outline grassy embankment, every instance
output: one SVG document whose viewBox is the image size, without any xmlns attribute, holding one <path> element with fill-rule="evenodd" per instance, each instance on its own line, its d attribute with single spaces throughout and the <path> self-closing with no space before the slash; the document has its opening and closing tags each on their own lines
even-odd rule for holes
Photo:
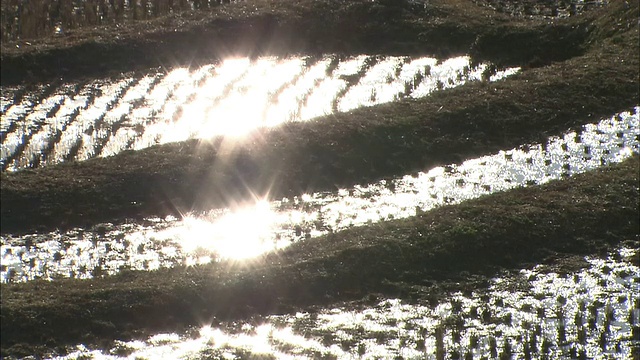
<svg viewBox="0 0 640 360">
<path fill-rule="evenodd" d="M 434 1 L 442 26 L 432 22 L 433 32 L 457 34 L 445 24 L 480 36 L 474 48 L 479 58 L 503 59 L 511 64 L 547 65 L 526 70 L 520 75 L 498 84 L 477 83 L 442 92 L 425 99 L 388 104 L 300 124 L 291 124 L 263 133 L 258 133 L 242 143 L 218 138 L 210 143 L 185 142 L 121 154 L 115 157 L 2 175 L 2 232 L 25 231 L 34 228 L 62 227 L 193 208 L 224 205 L 223 190 L 236 198 L 248 190 L 234 185 L 239 178 L 255 193 L 271 189 L 273 197 L 344 186 L 415 171 L 536 141 L 638 104 L 637 4 L 628 9 L 621 3 L 614 3 L 605 11 L 547 26 L 535 21 L 488 23 L 489 13 L 467 4 L 469 11 L 454 12 L 465 3 L 440 4 Z M 431 280 L 453 279 L 459 281 L 503 267 L 538 262 L 557 255 L 594 253 L 625 239 L 638 237 L 638 156 L 622 164 L 542 186 L 514 190 L 435 210 L 416 217 L 357 228 L 296 245 L 283 252 L 243 266 L 224 263 L 200 267 L 130 273 L 87 281 L 68 280 L 2 285 L 2 355 L 28 354 L 75 343 L 103 344 L 114 338 L 126 338 L 211 321 L 212 317 L 234 318 L 360 298 L 370 294 L 423 298 L 438 297 L 440 283 Z M 505 53 L 503 40 L 512 36 L 531 40 L 530 48 L 561 38 L 563 34 L 572 39 L 566 45 L 575 52 L 570 59 L 547 57 L 535 59 L 521 49 Z M 475 36 L 457 40 L 460 51 L 471 49 Z M 467 23 L 455 23 L 462 16 L 471 17 Z M 208 195 L 204 202 L 195 202 L 203 193 Z M 575 41 L 578 32 L 588 30 Z"/>
</svg>

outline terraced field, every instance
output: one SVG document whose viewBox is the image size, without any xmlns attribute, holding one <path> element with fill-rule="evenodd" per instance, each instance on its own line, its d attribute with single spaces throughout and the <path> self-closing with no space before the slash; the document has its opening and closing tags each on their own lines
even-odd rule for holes
<svg viewBox="0 0 640 360">
<path fill-rule="evenodd" d="M 638 4 L 626 2 L 567 3 L 474 1 L 247 1 L 226 3 L 194 1 L 78 2 L 2 0 L 1 157 L 1 357 L 8 358 L 98 359 L 391 358 L 423 359 L 640 358 L 640 242 L 639 201 L 640 105 Z"/>
</svg>

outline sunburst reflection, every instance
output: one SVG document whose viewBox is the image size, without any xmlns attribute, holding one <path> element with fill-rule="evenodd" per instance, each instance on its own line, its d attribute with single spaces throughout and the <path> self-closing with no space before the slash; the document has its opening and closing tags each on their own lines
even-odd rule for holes
<svg viewBox="0 0 640 360">
<path fill-rule="evenodd" d="M 191 253 L 201 249 L 213 252 L 223 258 L 232 259 L 242 259 L 251 258 L 279 247 L 279 243 L 272 238 L 272 234 L 278 226 L 278 214 L 271 208 L 271 204 L 263 199 L 255 203 L 230 210 L 215 211 L 203 217 L 185 216 L 180 227 L 167 230 L 174 233 L 176 238 L 184 251 Z M 280 247 L 287 246 L 283 242 Z"/>
</svg>

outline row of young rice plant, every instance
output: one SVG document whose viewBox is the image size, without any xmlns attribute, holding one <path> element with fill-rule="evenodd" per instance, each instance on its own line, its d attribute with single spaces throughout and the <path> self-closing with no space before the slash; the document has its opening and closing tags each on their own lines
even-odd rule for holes
<svg viewBox="0 0 640 360">
<path fill-rule="evenodd" d="M 441 61 L 433 58 L 362 56 L 342 58 L 331 56 L 317 58 L 297 57 L 282 59 L 269 57 L 251 61 L 246 58 L 230 59 L 217 64 L 206 65 L 192 71 L 184 68 L 174 69 L 167 73 L 154 72 L 142 77 L 125 76 L 112 80 L 96 80 L 86 83 L 42 85 L 35 89 L 3 88 L 0 100 L 0 161 L 3 170 L 15 171 L 69 161 L 80 161 L 99 156 L 110 156 L 129 149 L 138 150 L 154 145 L 194 138 L 210 138 L 218 135 L 240 136 L 258 128 L 274 126 L 288 121 L 302 121 L 329 114 L 392 101 L 407 97 L 423 97 L 434 91 L 461 85 L 468 81 L 486 80 L 493 81 L 518 72 L 518 67 L 496 72 L 494 67 L 483 64 L 473 67 L 468 57 L 458 57 Z"/>
<path fill-rule="evenodd" d="M 91 350 L 80 344 L 65 359 L 114 359 L 127 357 L 136 359 L 177 358 L 189 359 L 206 358 L 232 359 L 245 358 L 302 359 L 306 358 L 339 359 L 381 358 L 390 359 L 556 359 L 561 358 L 584 359 L 632 359 L 640 344 L 640 301 L 637 296 L 640 286 L 640 269 L 634 259 L 637 255 L 637 245 L 632 248 L 622 246 L 605 258 L 587 257 L 587 265 L 584 269 L 557 273 L 542 265 L 505 273 L 493 279 L 486 288 L 479 288 L 470 293 L 452 292 L 447 299 L 437 303 L 411 304 L 399 299 L 384 299 L 371 306 L 355 306 L 348 305 L 289 315 L 276 315 L 235 323 L 205 323 L 185 333 L 166 333 L 154 335 L 143 341 L 118 341 L 113 348 L 103 351 Z"/>
</svg>

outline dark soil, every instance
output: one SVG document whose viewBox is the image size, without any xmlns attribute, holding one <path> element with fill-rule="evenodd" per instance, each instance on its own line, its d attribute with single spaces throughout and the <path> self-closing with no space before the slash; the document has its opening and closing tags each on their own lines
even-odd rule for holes
<svg viewBox="0 0 640 360">
<path fill-rule="evenodd" d="M 479 82 L 444 91 L 420 100 L 407 100 L 257 132 L 242 141 L 221 138 L 164 145 L 107 158 L 1 174 L 1 233 L 17 233 L 85 225 L 223 206 L 253 193 L 280 197 L 380 180 L 535 142 L 636 106 L 639 98 L 638 2 L 614 2 L 606 8 L 566 19 L 516 19 L 466 1 L 429 1 L 427 6 L 405 1 L 254 1 L 127 24 L 113 37 L 113 28 L 82 28 L 67 36 L 2 43 L 2 85 L 102 76 L 160 65 L 198 64 L 230 54 L 343 53 L 395 53 L 405 55 L 450 55 L 471 53 L 475 59 L 525 67 L 522 73 L 498 83 Z M 446 206 L 412 218 L 356 228 L 292 246 L 285 251 L 242 265 L 228 263 L 145 272 L 128 272 L 107 278 L 1 285 L 1 356 L 44 354 L 80 342 L 103 347 L 115 338 L 128 339 L 217 319 L 236 319 L 382 295 L 414 299 L 436 299 L 450 289 L 475 289 L 498 270 L 548 261 L 574 264 L 577 256 L 602 252 L 624 240 L 637 240 L 639 229 L 638 156 L 621 164 L 545 185 L 512 190 L 452 206 Z"/>
</svg>

